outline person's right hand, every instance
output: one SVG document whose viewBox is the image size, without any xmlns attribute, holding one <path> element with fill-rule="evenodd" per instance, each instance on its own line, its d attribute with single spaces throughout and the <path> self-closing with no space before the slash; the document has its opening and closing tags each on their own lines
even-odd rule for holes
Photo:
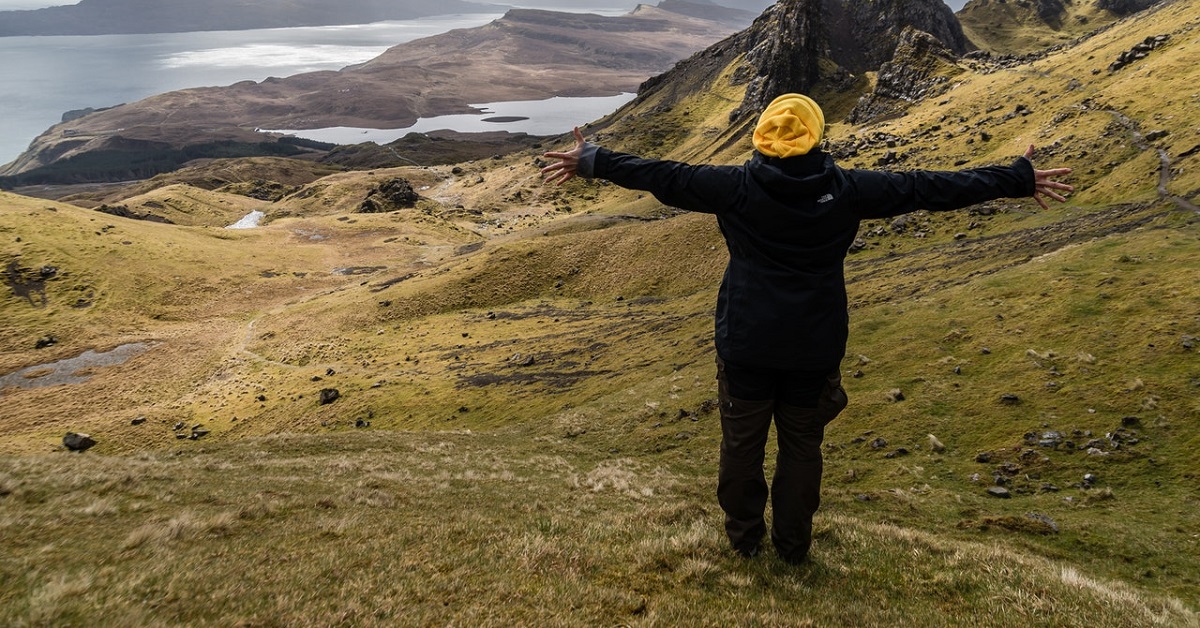
<svg viewBox="0 0 1200 628">
<path fill-rule="evenodd" d="M 1074 187 L 1070 185 L 1056 181 L 1055 177 L 1063 176 L 1072 173 L 1072 168 L 1062 168 L 1046 170 L 1039 170 L 1035 168 L 1035 190 L 1033 196 L 1034 200 L 1044 209 L 1050 209 L 1041 196 L 1047 196 L 1059 202 L 1065 202 L 1066 198 L 1055 191 L 1074 192 Z M 1023 156 L 1032 163 L 1035 147 L 1031 144 Z"/>
<path fill-rule="evenodd" d="M 579 158 L 583 151 L 585 139 L 577 126 L 573 132 L 576 143 L 575 147 L 570 152 L 546 152 L 543 156 L 547 158 L 560 160 L 560 162 L 543 167 L 541 171 L 545 182 L 561 185 L 577 175 Z"/>
</svg>

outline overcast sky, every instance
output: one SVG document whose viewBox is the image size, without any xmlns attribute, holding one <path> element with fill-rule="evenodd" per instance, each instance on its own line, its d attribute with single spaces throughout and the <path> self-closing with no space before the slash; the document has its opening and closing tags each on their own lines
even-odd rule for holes
<svg viewBox="0 0 1200 628">
<path fill-rule="evenodd" d="M 29 9 L 60 5 L 77 4 L 77 0 L 0 0 L 0 10 Z M 968 0 L 946 0 L 947 4 L 957 11 Z M 654 4 L 657 0 L 641 0 L 647 3 Z M 510 0 L 510 4 L 520 4 L 519 0 Z M 599 6 L 604 6 L 606 3 L 601 0 L 596 3 Z M 481 0 L 480 1 L 485 2 L 488 0 Z"/>
</svg>

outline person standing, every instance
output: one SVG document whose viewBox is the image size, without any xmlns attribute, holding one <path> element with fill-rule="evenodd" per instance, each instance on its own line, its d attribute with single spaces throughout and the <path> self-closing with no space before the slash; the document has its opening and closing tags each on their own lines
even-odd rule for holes
<svg viewBox="0 0 1200 628">
<path fill-rule="evenodd" d="M 725 515 L 725 530 L 734 551 L 749 558 L 758 554 L 767 529 L 764 517 L 768 495 L 774 509 L 770 537 L 778 555 L 790 564 L 805 561 L 811 544 L 813 515 L 819 507 L 824 429 L 849 403 L 839 375 L 848 337 L 848 306 L 843 261 L 863 219 L 890 217 L 918 210 L 948 211 L 999 198 L 1032 197 L 1045 209 L 1044 196 L 1063 203 L 1073 187 L 1055 180 L 1071 169 L 1036 170 L 1032 165 L 1033 145 L 1011 164 L 955 171 L 891 172 L 840 168 L 820 147 L 825 131 L 824 114 L 816 102 L 803 94 L 784 94 L 769 104 L 757 122 L 753 137 L 755 153 L 744 165 L 696 165 L 619 153 L 588 143 L 576 127 L 572 151 L 544 153 L 556 162 L 541 169 L 545 182 L 561 184 L 577 176 L 604 179 L 625 188 L 649 192 L 665 205 L 715 215 L 730 256 L 718 293 L 715 316 L 718 392 L 722 431 L 717 496 Z M 778 452 L 774 477 L 768 491 L 763 465 L 771 420 L 777 427 Z"/>
</svg>

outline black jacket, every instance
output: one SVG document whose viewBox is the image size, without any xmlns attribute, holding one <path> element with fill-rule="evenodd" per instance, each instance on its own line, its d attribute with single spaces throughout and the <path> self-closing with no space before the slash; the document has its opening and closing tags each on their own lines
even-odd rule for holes
<svg viewBox="0 0 1200 628">
<path fill-rule="evenodd" d="M 1019 158 L 1009 167 L 996 166 L 953 172 L 929 171 L 903 172 L 848 170 L 839 167 L 822 151 L 785 159 L 768 158 L 758 154 L 742 166 L 691 165 L 677 162 L 645 159 L 587 144 L 580 159 L 578 175 L 589 178 L 603 178 L 625 188 L 649 191 L 662 203 L 685 210 L 715 214 L 731 255 L 719 292 L 716 313 L 715 347 L 721 359 L 744 366 L 793 370 L 834 370 L 844 356 L 849 328 L 843 261 L 863 219 L 894 216 L 921 209 L 936 211 L 951 210 L 1002 197 L 1026 197 L 1034 194 L 1034 171 L 1029 159 Z"/>
</svg>

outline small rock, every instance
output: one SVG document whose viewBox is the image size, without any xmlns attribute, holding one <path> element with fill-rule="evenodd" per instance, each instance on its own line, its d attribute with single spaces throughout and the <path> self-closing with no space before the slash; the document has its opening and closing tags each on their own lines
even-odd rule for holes
<svg viewBox="0 0 1200 628">
<path fill-rule="evenodd" d="M 336 375 L 336 371 L 332 368 L 328 368 L 325 374 L 327 376 L 332 376 Z"/>
<path fill-rule="evenodd" d="M 1122 418 L 1122 426 L 1127 427 L 1132 427 L 1140 425 L 1140 418 L 1136 416 L 1127 416 Z"/>
<path fill-rule="evenodd" d="M 1083 479 L 1083 483 L 1089 486 L 1093 485 L 1098 481 L 1098 477 L 1095 474 L 1089 473 L 1084 475 Z"/>
<path fill-rule="evenodd" d="M 361 418 L 356 420 L 355 427 L 358 428 L 365 428 L 370 427 L 371 423 Z"/>
<path fill-rule="evenodd" d="M 41 349 L 57 344 L 58 340 L 55 336 L 46 336 L 39 339 L 35 342 L 35 349 Z"/>
<path fill-rule="evenodd" d="M 72 451 L 84 451 L 96 445 L 96 441 L 87 434 L 68 432 L 63 438 L 63 445 L 68 449 Z"/>
<path fill-rule="evenodd" d="M 992 457 L 990 452 L 981 452 L 976 456 L 975 461 L 978 463 L 986 464 L 991 463 Z"/>
<path fill-rule="evenodd" d="M 185 423 L 181 421 L 175 424 L 173 428 L 174 431 L 179 431 L 184 429 L 185 427 Z"/>
<path fill-rule="evenodd" d="M 872 449 L 880 449 L 884 448 L 888 446 L 888 442 L 881 437 L 877 437 L 877 438 L 871 441 L 870 445 Z"/>
<path fill-rule="evenodd" d="M 1020 403 L 1020 399 L 1017 395 L 1010 393 L 1005 393 L 1000 398 L 1001 403 L 1008 405 L 1016 405 Z"/>
<path fill-rule="evenodd" d="M 531 366 L 535 363 L 535 359 L 533 355 L 525 355 L 518 353 L 511 357 L 509 361 L 517 366 L 526 367 Z"/>
<path fill-rule="evenodd" d="M 981 354 L 984 355 L 989 355 L 991 354 L 991 350 L 987 347 L 983 347 L 981 350 Z"/>
<path fill-rule="evenodd" d="M 1048 516 L 1043 514 L 1030 512 L 1025 514 L 1025 517 L 1031 520 L 1044 524 L 1047 528 L 1055 533 L 1059 533 L 1059 528 L 1054 520 Z"/>
<path fill-rule="evenodd" d="M 992 486 L 987 489 L 987 494 L 993 497 L 1002 498 L 1006 499 L 1011 498 L 1011 492 L 1006 488 L 999 486 Z"/>
<path fill-rule="evenodd" d="M 327 405 L 332 403 L 340 397 L 340 391 L 336 389 L 328 388 L 319 391 L 319 405 Z"/>
<path fill-rule="evenodd" d="M 893 402 L 897 402 L 904 401 L 905 397 L 903 393 L 900 389 L 893 389 L 887 393 L 887 398 Z"/>
<path fill-rule="evenodd" d="M 131 420 L 131 425 L 137 426 L 143 424 L 147 421 L 146 417 L 142 416 L 137 417 Z"/>
<path fill-rule="evenodd" d="M 193 429 L 189 437 L 191 441 L 192 440 L 197 440 L 209 434 L 210 430 L 201 428 L 199 429 Z"/>
<path fill-rule="evenodd" d="M 256 401 L 263 402 L 267 401 L 267 397 L 261 394 L 256 397 Z"/>
</svg>

